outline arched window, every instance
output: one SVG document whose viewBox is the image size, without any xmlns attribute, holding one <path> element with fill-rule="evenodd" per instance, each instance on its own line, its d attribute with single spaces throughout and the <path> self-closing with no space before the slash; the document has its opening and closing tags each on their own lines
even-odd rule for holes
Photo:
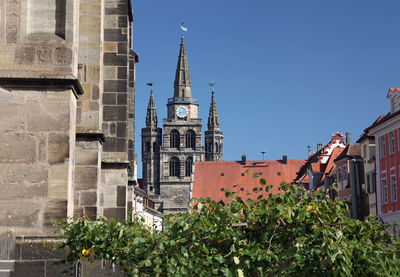
<svg viewBox="0 0 400 277">
<path fill-rule="evenodd" d="M 170 161 L 170 176 L 180 176 L 180 160 L 176 157 L 172 157 Z"/>
<path fill-rule="evenodd" d="M 195 148 L 196 141 L 195 132 L 192 130 L 188 130 L 186 133 L 186 147 L 189 148 Z"/>
<path fill-rule="evenodd" d="M 178 131 L 176 130 L 172 130 L 170 136 L 170 147 L 173 148 L 179 148 L 180 144 L 180 135 Z"/>
<path fill-rule="evenodd" d="M 208 152 L 211 153 L 213 152 L 213 143 L 210 143 L 208 148 Z"/>
<path fill-rule="evenodd" d="M 192 157 L 188 157 L 186 160 L 185 171 L 185 176 L 191 176 L 193 163 L 193 159 Z"/>
<path fill-rule="evenodd" d="M 215 152 L 218 153 L 219 151 L 219 147 L 218 143 L 215 143 Z"/>
</svg>

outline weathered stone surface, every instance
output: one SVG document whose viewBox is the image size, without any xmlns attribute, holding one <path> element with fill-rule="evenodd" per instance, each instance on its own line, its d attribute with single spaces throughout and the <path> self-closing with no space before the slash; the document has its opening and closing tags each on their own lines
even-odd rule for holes
<svg viewBox="0 0 400 277">
<path fill-rule="evenodd" d="M 44 101 L 40 102 L 36 100 L 29 101 L 28 100 L 26 104 L 27 113 L 30 115 L 27 118 L 27 129 L 34 132 L 53 131 L 68 131 L 70 127 L 70 106 L 68 102 L 60 101 Z M 64 93 L 60 92 L 60 97 L 66 96 Z M 70 95 L 71 95 L 71 92 L 65 92 Z"/>
<path fill-rule="evenodd" d="M 76 150 L 75 164 L 78 165 L 98 165 L 99 160 L 98 162 L 99 155 L 98 151 L 92 151 L 82 150 L 78 150 L 77 152 Z"/>
<path fill-rule="evenodd" d="M 108 137 L 107 136 L 106 141 L 103 146 L 103 150 L 107 152 L 125 152 L 126 150 L 126 143 L 127 145 L 126 139 L 122 138 L 118 138 Z"/>
<path fill-rule="evenodd" d="M 99 98 L 99 86 L 97 84 L 93 84 L 92 87 L 92 100 L 98 100 Z"/>
<path fill-rule="evenodd" d="M 14 134 L 10 134 L 2 133 L 0 136 L 0 162 L 15 163 L 27 162 L 31 163 L 37 160 L 37 153 L 36 140 L 34 136 L 24 133 Z"/>
<path fill-rule="evenodd" d="M 38 184 L 47 183 L 48 175 L 48 169 L 45 165 L 35 164 L 34 165 L 28 164 L 11 164 L 3 163 L 0 167 L 0 185 L 2 186 L 6 184 L 17 186 L 18 185 L 22 186 L 25 184 Z"/>
<path fill-rule="evenodd" d="M 125 220 L 125 212 L 126 212 L 125 208 L 104 208 L 103 213 L 104 216 L 108 218 L 114 218 L 118 221 L 122 221 Z"/>
<path fill-rule="evenodd" d="M 29 277 L 43 277 L 45 273 L 45 261 L 19 261 L 15 263 L 15 267 L 13 272 L 12 272 L 10 276 L 13 277 L 17 277 L 28 276 L 25 274 L 29 273 Z"/>
<path fill-rule="evenodd" d="M 97 217 L 97 207 L 84 207 L 84 214 L 90 218 L 91 220 L 95 220 Z"/>
<path fill-rule="evenodd" d="M 75 170 L 75 188 L 79 190 L 82 189 L 96 189 L 97 187 L 97 170 L 99 170 L 95 167 L 77 167 Z"/>
<path fill-rule="evenodd" d="M 126 187 L 124 186 L 118 186 L 117 189 L 117 206 L 122 207 L 126 207 Z"/>
<path fill-rule="evenodd" d="M 117 104 L 120 105 L 126 105 L 127 103 L 127 94 L 123 93 L 118 93 L 117 98 Z"/>
<path fill-rule="evenodd" d="M 127 56 L 125 55 L 118 55 L 114 53 L 104 53 L 104 58 L 103 56 L 104 61 L 104 65 L 109 66 L 126 66 L 127 62 Z"/>
<path fill-rule="evenodd" d="M 115 105 L 116 103 L 116 93 L 103 93 L 103 104 L 110 105 Z"/>
<path fill-rule="evenodd" d="M 54 59 L 57 65 L 58 64 L 70 64 L 72 60 L 72 51 L 70 48 L 60 47 L 56 47 L 54 51 Z"/>
<path fill-rule="evenodd" d="M 127 44 L 125 43 L 118 43 L 118 54 L 126 54 L 127 52 Z"/>
<path fill-rule="evenodd" d="M 127 115 L 127 113 L 126 106 L 104 106 L 103 109 L 103 117 L 104 121 L 126 121 Z"/>
<path fill-rule="evenodd" d="M 68 134 L 56 133 L 51 133 L 50 135 L 49 133 L 48 150 L 48 162 L 51 164 L 60 163 L 64 163 L 65 159 L 69 158 L 69 138 Z"/>
<path fill-rule="evenodd" d="M 59 219 L 63 219 L 67 217 L 67 200 L 50 200 L 46 202 L 44 214 L 44 222 L 43 224 L 48 226 L 52 226 L 52 225 L 51 221 Z"/>
<path fill-rule="evenodd" d="M 117 125 L 117 137 L 124 137 L 126 136 L 126 132 L 127 128 L 126 123 L 122 122 L 118 122 Z"/>
<path fill-rule="evenodd" d="M 128 18 L 125 16 L 119 16 L 118 19 L 118 27 L 120 28 L 124 28 L 128 27 Z"/>
<path fill-rule="evenodd" d="M 15 61 L 17 64 L 24 65 L 30 65 L 34 63 L 35 59 L 35 47 L 31 46 L 20 46 L 22 47 L 17 47 L 15 54 Z"/>
<path fill-rule="evenodd" d="M 40 215 L 42 211 L 42 205 L 40 201 L 34 200 L 28 200 L 22 201 L 20 200 L 16 202 L 14 201 L 0 201 L 0 226 L 9 226 L 27 228 L 36 228 L 40 226 Z"/>
<path fill-rule="evenodd" d="M 104 92 L 126 92 L 127 90 L 127 84 L 126 80 L 105 80 L 104 83 Z"/>
<path fill-rule="evenodd" d="M 127 68 L 125 67 L 118 67 L 118 71 L 117 78 L 120 79 L 127 79 Z"/>
<path fill-rule="evenodd" d="M 68 165 L 66 164 L 56 164 L 58 165 L 53 165 L 50 167 L 49 186 L 49 198 L 54 199 L 67 199 L 68 195 Z"/>
<path fill-rule="evenodd" d="M 80 192 L 80 203 L 83 207 L 84 206 L 96 205 L 97 199 L 97 193 L 96 191 L 92 191 L 86 192 L 87 191 L 84 191 Z"/>
<path fill-rule="evenodd" d="M 104 186 L 104 190 L 103 203 L 104 207 L 116 207 L 117 205 L 117 188 L 116 186 L 112 186 L 106 185 L 108 186 Z"/>
<path fill-rule="evenodd" d="M 48 46 L 42 46 L 36 48 L 36 52 L 38 64 L 50 64 L 52 61 L 53 52 L 53 48 Z"/>
</svg>

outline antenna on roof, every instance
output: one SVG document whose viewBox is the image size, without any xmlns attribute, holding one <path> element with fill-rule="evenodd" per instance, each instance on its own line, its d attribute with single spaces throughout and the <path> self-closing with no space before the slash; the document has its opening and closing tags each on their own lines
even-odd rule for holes
<svg viewBox="0 0 400 277">
<path fill-rule="evenodd" d="M 308 151 L 308 155 L 310 155 L 311 151 L 311 146 L 309 144 L 307 147 Z"/>
<path fill-rule="evenodd" d="M 263 162 L 264 160 L 264 156 L 266 152 L 267 151 L 263 150 L 261 151 Z"/>
</svg>

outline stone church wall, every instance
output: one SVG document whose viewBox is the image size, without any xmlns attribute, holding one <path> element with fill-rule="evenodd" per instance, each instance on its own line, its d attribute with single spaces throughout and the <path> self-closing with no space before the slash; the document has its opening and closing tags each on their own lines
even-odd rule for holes
<svg viewBox="0 0 400 277">
<path fill-rule="evenodd" d="M 0 0 L 0 119 L 0 246 L 3 245 L 3 235 L 13 231 L 12 251 L 8 251 L 7 257 L 0 256 L 0 270 L 9 270 L 12 276 L 59 276 L 63 268 L 52 264 L 64 255 L 51 249 L 56 241 L 55 228 L 50 224 L 52 220 L 86 214 L 93 219 L 102 215 L 122 220 L 126 219 L 128 177 L 133 175 L 135 163 L 134 144 L 135 64 L 138 60 L 136 53 L 132 51 L 132 14 L 129 0 Z M 119 271 L 83 264 L 82 276 L 120 276 Z"/>
</svg>

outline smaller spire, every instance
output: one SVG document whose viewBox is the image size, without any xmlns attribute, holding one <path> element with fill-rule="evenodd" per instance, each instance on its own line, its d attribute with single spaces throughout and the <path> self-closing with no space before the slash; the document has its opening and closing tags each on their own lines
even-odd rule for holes
<svg viewBox="0 0 400 277">
<path fill-rule="evenodd" d="M 209 113 L 208 122 L 208 130 L 217 129 L 221 128 L 220 127 L 220 123 L 217 110 L 215 99 L 215 93 L 216 92 L 212 91 L 212 96 Z"/>
<path fill-rule="evenodd" d="M 157 127 L 157 122 L 158 124 L 156 109 L 153 93 L 153 89 L 151 89 L 150 93 L 150 97 L 147 110 L 146 121 L 146 127 Z"/>
</svg>

